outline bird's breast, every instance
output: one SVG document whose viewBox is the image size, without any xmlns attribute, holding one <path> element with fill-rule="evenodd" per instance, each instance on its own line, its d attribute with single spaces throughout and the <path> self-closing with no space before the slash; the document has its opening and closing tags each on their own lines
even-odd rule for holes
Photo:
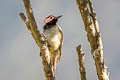
<svg viewBox="0 0 120 80">
<path fill-rule="evenodd" d="M 60 42 L 59 35 L 59 31 L 57 27 L 51 27 L 53 28 L 49 28 L 49 29 L 44 31 L 44 34 L 47 40 L 49 45 L 50 45 L 51 49 L 56 50 L 59 48 Z"/>
</svg>

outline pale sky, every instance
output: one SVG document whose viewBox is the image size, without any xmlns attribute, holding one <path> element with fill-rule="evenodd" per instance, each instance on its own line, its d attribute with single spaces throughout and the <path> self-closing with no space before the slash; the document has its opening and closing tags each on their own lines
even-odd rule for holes
<svg viewBox="0 0 120 80">
<path fill-rule="evenodd" d="M 22 0 L 0 0 L 0 80 L 45 80 L 42 63 L 40 62 L 42 61 L 39 55 L 40 51 L 31 35 L 28 31 L 26 27 L 20 18 L 18 14 L 20 11 L 25 12 L 24 6 Z M 80 14 L 75 0 L 31 0 L 32 5 L 35 17 L 40 30 L 42 33 L 43 20 L 44 22 L 45 17 L 49 15 L 53 15 L 57 16 L 59 15 L 63 15 L 63 16 L 58 22 L 58 24 L 62 27 L 64 35 L 63 56 L 61 61 L 57 66 L 56 76 L 56 80 L 80 80 L 80 76 L 79 69 L 78 60 L 76 50 L 76 46 L 80 44 L 82 44 L 84 52 L 85 52 L 85 62 L 87 77 L 88 80 L 97 80 L 97 77 L 94 62 L 90 52 L 90 48 L 89 44 L 87 40 L 86 34 L 81 16 Z M 120 0 L 92 0 L 94 4 L 94 7 L 96 12 L 100 27 L 100 30 L 102 37 L 104 48 L 104 55 L 105 63 L 108 67 L 108 71 L 110 72 L 110 80 L 119 80 L 120 76 L 120 57 L 119 59 L 120 53 L 120 26 L 119 28 L 120 22 Z"/>
</svg>

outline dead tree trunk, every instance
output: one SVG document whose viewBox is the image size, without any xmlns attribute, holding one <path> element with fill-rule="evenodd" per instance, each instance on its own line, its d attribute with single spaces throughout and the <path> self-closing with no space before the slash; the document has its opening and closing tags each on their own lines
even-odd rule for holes
<svg viewBox="0 0 120 80">
<path fill-rule="evenodd" d="M 76 0 L 77 4 L 81 14 L 85 27 L 85 29 L 87 33 L 87 37 L 91 47 L 91 52 L 95 63 L 97 75 L 98 75 L 99 80 L 109 80 L 109 73 L 107 72 L 107 68 L 105 64 L 104 65 L 103 52 L 103 48 L 101 36 L 99 31 L 99 27 L 95 11 L 94 12 L 93 6 L 91 0 Z"/>
<path fill-rule="evenodd" d="M 45 41 L 45 37 L 41 34 L 40 33 L 37 26 L 33 13 L 31 5 L 29 0 L 23 0 L 25 8 L 27 15 L 27 19 L 24 14 L 25 13 L 19 13 L 20 16 L 23 21 L 26 25 L 28 29 L 31 33 L 36 43 L 40 49 L 41 53 L 42 61 L 44 67 L 45 77 L 46 75 L 46 80 L 55 80 L 55 77 L 53 72 L 52 71 L 51 67 L 52 65 L 50 63 L 50 53 L 48 47 L 48 45 L 46 44 L 48 44 L 46 40 Z"/>
</svg>

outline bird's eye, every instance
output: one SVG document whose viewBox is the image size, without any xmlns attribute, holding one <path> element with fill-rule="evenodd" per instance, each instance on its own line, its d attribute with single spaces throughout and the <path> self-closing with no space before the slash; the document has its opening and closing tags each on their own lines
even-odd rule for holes
<svg viewBox="0 0 120 80">
<path fill-rule="evenodd" d="M 49 18 L 52 19 L 52 17 Z"/>
</svg>

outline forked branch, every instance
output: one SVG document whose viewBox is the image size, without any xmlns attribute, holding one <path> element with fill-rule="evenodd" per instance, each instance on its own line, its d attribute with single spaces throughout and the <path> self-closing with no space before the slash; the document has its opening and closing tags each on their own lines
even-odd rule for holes
<svg viewBox="0 0 120 80">
<path fill-rule="evenodd" d="M 88 40 L 90 44 L 91 48 L 92 55 L 96 66 L 96 70 L 99 80 L 109 80 L 109 73 L 107 72 L 107 68 L 104 63 L 103 54 L 103 49 L 102 40 L 100 35 L 98 22 L 96 16 L 96 14 L 93 8 L 93 6 L 91 0 L 76 0 L 77 4 L 81 14 L 85 27 L 85 29 L 87 33 Z M 88 6 L 89 4 L 89 8 Z"/>
<path fill-rule="evenodd" d="M 23 21 L 26 25 L 28 29 L 31 33 L 36 43 L 40 49 L 41 53 L 42 61 L 44 67 L 45 77 L 46 75 L 46 80 L 55 80 L 55 78 L 51 68 L 50 59 L 50 53 L 48 48 L 47 41 L 45 39 L 44 35 L 40 34 L 40 33 L 37 26 L 33 13 L 31 5 L 29 0 L 23 0 L 25 8 L 27 15 L 27 19 L 24 14 L 25 13 L 19 13 L 20 16 Z"/>
</svg>

